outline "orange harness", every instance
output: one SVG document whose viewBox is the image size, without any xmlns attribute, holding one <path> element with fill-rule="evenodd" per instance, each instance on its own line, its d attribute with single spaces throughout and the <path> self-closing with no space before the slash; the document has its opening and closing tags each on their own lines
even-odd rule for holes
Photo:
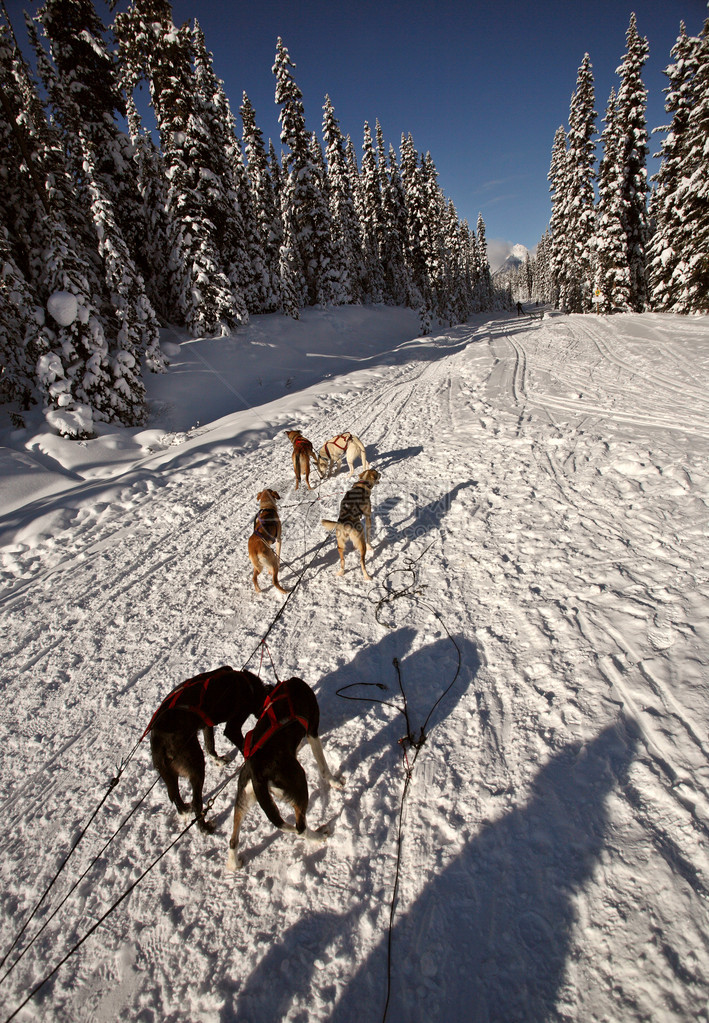
<svg viewBox="0 0 709 1023">
<path fill-rule="evenodd" d="M 247 733 L 244 744 L 244 758 L 248 759 L 264 746 L 274 733 L 296 720 L 308 731 L 308 720 L 297 714 L 294 709 L 290 693 L 286 687 L 288 682 L 279 682 L 266 699 L 259 719 L 254 729 Z M 276 711 L 275 704 L 286 704 L 285 708 L 281 706 L 280 714 Z M 260 732 L 262 725 L 266 729 L 255 738 L 255 733 Z"/>
<path fill-rule="evenodd" d="M 226 667 L 204 677 L 198 677 L 187 680 L 183 683 L 166 698 L 153 715 L 145 731 L 141 737 L 141 742 L 153 727 L 159 716 L 168 710 L 177 706 L 187 690 L 197 686 L 201 687 L 198 698 L 198 702 L 193 704 L 183 704 L 178 708 L 195 714 L 202 719 L 203 723 L 202 727 L 214 727 L 215 724 L 202 708 L 209 684 L 214 678 L 233 669 Z"/>
</svg>

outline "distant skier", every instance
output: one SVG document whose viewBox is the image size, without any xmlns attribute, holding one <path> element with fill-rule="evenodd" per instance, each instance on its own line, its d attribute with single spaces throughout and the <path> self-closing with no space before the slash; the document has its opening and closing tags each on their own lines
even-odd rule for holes
<svg viewBox="0 0 709 1023">
<path fill-rule="evenodd" d="M 518 301 L 516 305 L 517 313 L 518 317 L 520 315 L 525 315 L 525 312 L 521 302 Z"/>
</svg>

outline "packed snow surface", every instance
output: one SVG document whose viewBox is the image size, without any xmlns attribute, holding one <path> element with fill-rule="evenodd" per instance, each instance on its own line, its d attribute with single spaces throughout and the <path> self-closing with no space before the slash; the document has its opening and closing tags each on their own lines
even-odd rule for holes
<svg viewBox="0 0 709 1023">
<path fill-rule="evenodd" d="M 708 672 L 709 332 L 705 319 L 656 315 L 483 317 L 423 339 L 406 310 L 309 310 L 299 322 L 261 316 L 233 337 L 210 342 L 164 333 L 172 364 L 167 376 L 148 379 L 152 418 L 142 431 L 103 427 L 93 441 L 60 440 L 40 418 L 1 433 L 0 598 L 4 669 L 0 721 L 2 1020 L 49 977 L 14 1018 L 25 1021 L 260 1023 L 264 1021 L 379 1021 L 464 1022 L 709 1020 L 709 799 Z M 226 768 L 208 761 L 205 791 L 216 834 L 204 835 L 173 812 L 141 736 L 160 700 L 180 681 L 226 663 L 260 672 L 268 682 L 298 674 L 318 693 L 327 761 L 347 779 L 343 791 L 323 789 L 309 748 L 300 753 L 311 788 L 309 824 L 332 829 L 328 843 L 316 845 L 276 831 L 256 806 L 242 828 L 243 869 L 225 873 L 239 753 Z M 358 434 L 382 480 L 373 490 L 374 532 L 367 584 L 350 549 L 340 578 L 335 541 L 319 520 L 335 517 L 350 482 L 346 471 L 295 492 L 288 428 L 298 428 L 317 446 L 343 430 Z M 260 489 L 278 490 L 283 531 L 281 582 L 293 593 L 254 592 L 246 549 Z M 217 728 L 217 752 L 231 748 Z"/>
</svg>

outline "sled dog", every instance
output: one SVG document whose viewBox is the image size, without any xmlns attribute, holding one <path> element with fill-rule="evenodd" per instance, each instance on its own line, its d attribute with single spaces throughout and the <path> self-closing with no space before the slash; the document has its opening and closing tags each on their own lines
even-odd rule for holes
<svg viewBox="0 0 709 1023">
<path fill-rule="evenodd" d="M 263 568 L 269 569 L 275 589 L 284 594 L 291 592 L 281 586 L 278 579 L 281 549 L 281 524 L 276 504 L 280 497 L 276 490 L 266 489 L 257 494 L 260 509 L 254 520 L 253 532 L 248 541 L 248 552 L 253 568 L 253 584 L 256 592 L 262 592 L 257 579 Z M 274 553 L 273 547 L 274 543 L 276 548 Z"/>
<path fill-rule="evenodd" d="M 259 803 L 269 821 L 282 831 L 292 832 L 315 841 L 324 841 L 327 836 L 325 827 L 313 831 L 307 826 L 308 787 L 305 773 L 296 756 L 299 745 L 306 737 L 312 750 L 322 779 L 331 787 L 343 788 L 343 779 L 334 776 L 328 767 L 319 736 L 319 707 L 313 690 L 301 679 L 294 677 L 277 684 L 269 693 L 256 726 L 246 737 L 244 749 L 245 761 L 239 773 L 232 834 L 229 844 L 227 870 L 234 871 L 243 865 L 238 853 L 239 833 L 244 818 L 255 801 Z M 285 822 L 273 798 L 273 794 L 291 803 L 295 811 L 295 824 Z"/>
<path fill-rule="evenodd" d="M 317 461 L 318 472 L 322 478 L 330 477 L 339 466 L 344 457 L 350 469 L 350 476 L 354 475 L 354 464 L 356 456 L 360 458 L 362 470 L 367 470 L 369 466 L 364 445 L 353 433 L 344 433 L 330 439 L 319 450 Z"/>
<path fill-rule="evenodd" d="M 320 521 L 327 530 L 335 530 L 340 561 L 340 567 L 337 574 L 342 576 L 345 570 L 344 553 L 346 543 L 349 539 L 359 553 L 362 572 L 366 581 L 371 578 L 367 572 L 365 564 L 365 550 L 372 551 L 371 540 L 371 488 L 380 480 L 380 474 L 372 468 L 360 473 L 358 482 L 353 485 L 342 500 L 337 521 L 324 519 Z M 365 525 L 361 525 L 363 517 Z"/>
<path fill-rule="evenodd" d="M 149 733 L 153 764 L 165 783 L 169 798 L 181 815 L 191 810 L 199 818 L 198 825 L 201 831 L 211 833 L 214 825 L 204 819 L 202 798 L 205 772 L 205 758 L 198 739 L 198 731 L 202 731 L 206 751 L 218 763 L 227 763 L 229 758 L 217 755 L 214 740 L 214 726 L 225 721 L 224 735 L 243 752 L 244 742 L 242 727 L 250 714 L 258 718 L 269 690 L 258 677 L 247 671 L 236 671 L 229 666 L 223 666 L 213 671 L 203 673 L 181 683 L 163 701 L 153 716 L 143 736 Z M 179 777 L 188 778 L 192 791 L 192 804 L 186 804 L 180 795 Z"/>
<path fill-rule="evenodd" d="M 301 479 L 301 473 L 305 478 L 308 489 L 312 489 L 309 480 L 309 476 L 311 459 L 314 459 L 314 451 L 312 443 L 304 437 L 300 431 L 296 430 L 289 430 L 284 431 L 293 445 L 292 458 L 296 481 L 295 490 L 298 489 Z"/>
</svg>

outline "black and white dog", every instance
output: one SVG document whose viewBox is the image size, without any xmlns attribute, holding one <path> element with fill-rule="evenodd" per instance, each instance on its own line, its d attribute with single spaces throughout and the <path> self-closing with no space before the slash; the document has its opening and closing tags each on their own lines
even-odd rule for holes
<svg viewBox="0 0 709 1023">
<path fill-rule="evenodd" d="M 313 752 L 321 777 L 331 787 L 342 788 L 344 784 L 342 777 L 335 777 L 329 769 L 318 734 L 319 722 L 319 708 L 314 692 L 303 680 L 295 677 L 281 682 L 269 693 L 256 726 L 247 736 L 244 747 L 245 762 L 239 774 L 232 835 L 229 845 L 227 870 L 234 871 L 243 864 L 238 852 L 239 833 L 244 818 L 256 800 L 272 824 L 283 831 L 294 832 L 311 840 L 324 841 L 327 836 L 324 829 L 311 830 L 307 825 L 308 787 L 305 773 L 296 756 L 299 745 L 306 737 Z M 292 803 L 295 811 L 295 824 L 285 823 L 274 801 L 272 793 Z"/>
<path fill-rule="evenodd" d="M 244 742 L 242 727 L 249 716 L 259 717 L 270 689 L 258 677 L 247 671 L 237 671 L 228 666 L 222 666 L 214 671 L 202 673 L 181 683 L 163 701 L 151 720 L 143 736 L 149 733 L 153 763 L 166 785 L 169 798 L 179 813 L 184 814 L 191 810 L 199 818 L 198 827 L 205 832 L 212 832 L 215 826 L 204 819 L 202 798 L 205 773 L 205 758 L 198 739 L 198 732 L 202 730 L 205 749 L 218 763 L 227 763 L 229 758 L 217 756 L 214 741 L 214 726 L 225 721 L 224 735 L 243 752 Z M 183 801 L 179 788 L 179 776 L 189 779 L 192 791 L 191 807 Z"/>
</svg>

